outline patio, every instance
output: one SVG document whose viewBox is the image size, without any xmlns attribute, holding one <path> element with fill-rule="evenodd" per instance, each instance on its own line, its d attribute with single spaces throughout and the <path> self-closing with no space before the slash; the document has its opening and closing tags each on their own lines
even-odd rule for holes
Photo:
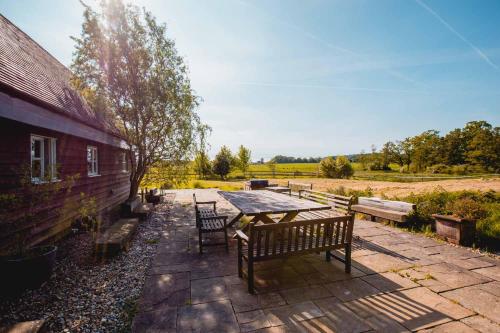
<svg viewBox="0 0 500 333">
<path fill-rule="evenodd" d="M 198 239 L 192 202 L 192 190 L 176 191 L 175 203 L 168 222 L 159 241 L 156 256 L 152 259 L 139 307 L 133 325 L 133 332 L 157 331 L 172 332 L 365 332 L 373 331 L 388 332 L 422 331 L 429 332 L 500 332 L 500 260 L 373 222 L 356 220 L 353 235 L 358 236 L 353 245 L 352 274 L 345 274 L 343 264 L 336 260 L 325 262 L 324 257 L 316 254 L 281 260 L 257 263 L 255 267 L 255 279 L 256 295 L 248 294 L 245 280 L 237 276 L 236 242 L 232 239 L 228 254 L 223 247 L 204 247 L 204 255 L 198 255 Z M 217 200 L 218 211 L 233 218 L 239 212 L 213 190 L 195 190 L 199 200 Z"/>
</svg>

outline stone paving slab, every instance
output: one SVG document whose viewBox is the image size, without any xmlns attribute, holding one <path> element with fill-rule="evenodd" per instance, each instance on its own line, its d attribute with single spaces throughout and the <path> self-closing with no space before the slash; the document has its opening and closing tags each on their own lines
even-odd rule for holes
<svg viewBox="0 0 500 333">
<path fill-rule="evenodd" d="M 181 307 L 178 309 L 177 328 L 178 332 L 200 332 L 215 333 L 226 332 L 231 333 L 240 331 L 236 318 L 229 300 L 225 300 L 223 301 L 218 301 Z"/>
<path fill-rule="evenodd" d="M 192 200 L 193 189 L 177 191 L 174 207 L 160 239 L 155 257 L 151 260 L 137 314 L 132 325 L 132 332 L 340 332 L 406 332 L 413 331 L 434 332 L 499 332 L 500 313 L 500 264 L 498 259 L 463 248 L 370 221 L 356 220 L 354 228 L 353 265 L 351 274 L 344 273 L 344 264 L 337 260 L 325 262 L 325 253 L 256 263 L 255 270 L 256 295 L 248 294 L 246 280 L 238 277 L 236 241 L 230 238 L 229 253 L 222 247 L 206 247 L 203 255 L 198 255 L 198 235 L 195 227 Z M 213 190 L 194 190 L 200 200 L 216 200 L 219 212 L 233 218 L 238 212 Z M 217 240 L 207 234 L 206 242 Z M 344 257 L 340 250 L 336 255 Z"/>
<path fill-rule="evenodd" d="M 455 322 L 451 322 L 444 324 L 428 329 L 417 331 L 420 333 L 451 333 L 449 332 L 458 333 L 478 333 L 478 331 L 468 326 L 461 322 L 453 321 Z"/>
<path fill-rule="evenodd" d="M 475 313 L 423 287 L 411 289 L 361 298 L 345 303 L 352 311 L 363 318 L 378 317 L 383 317 L 397 322 L 401 325 L 412 331 L 423 329 L 445 323 L 454 320 L 458 320 L 474 314 Z"/>
<path fill-rule="evenodd" d="M 482 315 L 495 322 L 500 324 L 500 298 L 493 293 L 485 290 L 479 286 L 471 286 L 442 293 L 441 295 L 470 309 Z"/>
<path fill-rule="evenodd" d="M 496 266 L 478 269 L 473 270 L 473 272 L 478 273 L 492 279 L 494 279 L 498 281 L 500 281 L 500 266 L 498 265 L 496 265 Z"/>
<path fill-rule="evenodd" d="M 485 333 L 496 333 L 500 332 L 500 325 L 497 324 L 493 322 L 486 318 L 479 315 L 475 315 L 477 316 L 468 317 L 461 320 L 461 322 L 462 322 L 470 327 L 475 329 L 478 331 Z"/>
</svg>

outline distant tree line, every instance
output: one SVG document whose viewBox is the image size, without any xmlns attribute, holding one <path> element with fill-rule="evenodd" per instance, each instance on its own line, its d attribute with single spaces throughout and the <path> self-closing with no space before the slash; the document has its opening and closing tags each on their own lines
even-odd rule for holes
<svg viewBox="0 0 500 333">
<path fill-rule="evenodd" d="M 442 136 L 435 130 L 428 130 L 418 135 L 394 142 L 390 141 L 385 143 L 379 151 L 373 145 L 370 153 L 362 153 L 354 157 L 354 161 L 359 162 L 364 170 L 389 170 L 391 163 L 397 164 L 402 172 L 418 172 L 463 174 L 477 172 L 500 172 L 500 127 L 494 127 L 486 121 L 473 121 L 468 123 L 462 128 L 457 128 Z"/>
<path fill-rule="evenodd" d="M 271 159 L 272 164 L 273 163 L 279 164 L 288 163 L 318 163 L 320 162 L 322 158 L 320 157 L 303 157 L 305 158 L 299 157 L 295 157 L 279 155 L 277 155 Z"/>
</svg>

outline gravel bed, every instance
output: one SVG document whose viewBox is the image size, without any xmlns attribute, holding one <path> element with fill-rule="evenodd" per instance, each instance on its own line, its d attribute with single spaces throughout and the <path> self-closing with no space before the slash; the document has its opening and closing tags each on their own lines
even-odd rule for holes
<svg viewBox="0 0 500 333">
<path fill-rule="evenodd" d="M 53 277 L 37 290 L 28 290 L 15 300 L 0 300 L 0 326 L 22 321 L 44 319 L 49 332 L 128 332 L 140 297 L 150 259 L 154 256 L 161 231 L 166 227 L 166 222 L 175 195 L 165 196 L 165 203 L 156 206 L 156 211 L 147 221 L 141 222 L 131 242 L 129 250 L 103 262 L 96 262 L 92 256 L 92 244 L 91 235 L 84 233 L 67 237 L 58 244 L 58 260 Z"/>
</svg>

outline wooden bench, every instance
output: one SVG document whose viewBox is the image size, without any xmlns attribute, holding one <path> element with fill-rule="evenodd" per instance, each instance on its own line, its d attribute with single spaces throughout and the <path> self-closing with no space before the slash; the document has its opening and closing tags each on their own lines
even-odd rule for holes
<svg viewBox="0 0 500 333">
<path fill-rule="evenodd" d="M 4 326 L 0 326 L 0 333 L 38 333 L 47 332 L 46 321 L 43 319 L 39 320 L 34 320 L 30 321 L 20 322 L 13 324 Z"/>
<path fill-rule="evenodd" d="M 313 186 L 312 184 L 288 181 L 287 186 L 290 190 L 291 192 L 298 193 L 302 190 L 312 190 Z"/>
<path fill-rule="evenodd" d="M 139 195 L 135 199 L 129 200 L 122 205 L 122 216 L 131 217 L 137 217 L 142 220 L 144 220 L 148 218 L 150 214 L 154 211 L 154 205 L 151 203 L 142 203 Z"/>
<path fill-rule="evenodd" d="M 351 207 L 353 212 L 369 215 L 372 221 L 376 221 L 376 218 L 380 218 L 397 222 L 405 222 L 410 215 L 416 210 L 416 205 L 410 203 L 398 201 L 383 200 L 379 198 L 359 197 L 358 199 L 358 203 Z"/>
<path fill-rule="evenodd" d="M 218 243 L 204 244 L 207 245 L 225 245 L 227 252 L 228 250 L 227 221 L 228 216 L 218 215 L 216 209 L 216 201 L 206 201 L 202 202 L 197 200 L 195 195 L 193 192 L 193 198 L 195 210 L 196 218 L 196 227 L 198 228 L 199 236 L 199 253 L 202 254 L 203 250 L 202 251 L 203 245 L 202 236 L 204 233 L 208 233 L 223 232 L 225 241 L 224 243 Z"/>
<path fill-rule="evenodd" d="M 243 278 L 243 260 L 247 261 L 248 292 L 254 293 L 254 285 L 253 266 L 256 262 L 325 251 L 327 261 L 333 256 L 345 263 L 345 272 L 350 274 L 351 266 L 351 246 L 354 217 L 352 214 L 343 216 L 320 219 L 259 225 L 250 221 L 247 234 L 240 230 L 236 231 L 238 242 L 238 268 L 239 276 Z M 345 249 L 345 259 L 332 255 L 331 250 Z M 242 243 L 246 244 L 245 249 Z"/>
<path fill-rule="evenodd" d="M 353 196 L 344 196 L 323 192 L 308 190 L 299 190 L 299 198 L 305 199 L 328 205 L 333 208 L 329 210 L 316 211 L 300 213 L 299 216 L 300 219 L 306 219 L 320 218 L 350 214 L 353 200 Z"/>
<path fill-rule="evenodd" d="M 128 249 L 128 246 L 133 234 L 137 228 L 139 222 L 139 218 L 123 218 L 113 224 L 96 238 L 94 251 L 97 256 L 111 256 L 116 254 L 123 249 Z"/>
</svg>

